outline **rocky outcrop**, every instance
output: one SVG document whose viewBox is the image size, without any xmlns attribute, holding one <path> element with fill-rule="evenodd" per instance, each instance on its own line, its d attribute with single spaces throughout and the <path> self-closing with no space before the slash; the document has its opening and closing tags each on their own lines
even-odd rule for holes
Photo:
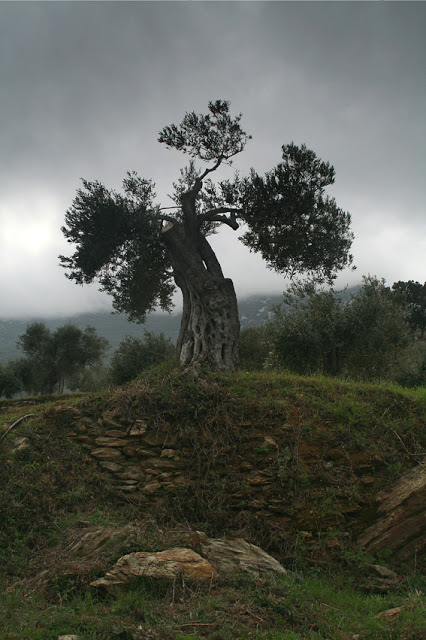
<svg viewBox="0 0 426 640">
<path fill-rule="evenodd" d="M 251 544 L 240 538 L 232 539 L 209 539 L 203 532 L 195 532 L 185 536 L 187 543 L 197 549 L 198 553 L 191 549 L 179 547 L 157 553 L 137 552 L 122 556 L 104 577 L 92 582 L 90 586 L 108 588 L 114 586 L 123 585 L 137 577 L 142 576 L 172 580 L 182 577 L 187 580 L 211 580 L 219 575 L 224 576 L 241 572 L 250 574 L 257 578 L 262 578 L 273 575 L 282 575 L 287 573 L 280 563 L 257 546 Z M 110 532 L 106 527 L 103 536 L 98 533 L 97 538 L 108 539 Z"/>
<path fill-rule="evenodd" d="M 124 585 L 138 577 L 160 578 L 173 581 L 179 578 L 192 581 L 196 580 L 209 581 L 217 577 L 217 571 L 210 565 L 208 561 L 192 550 L 183 548 L 175 548 L 156 553 L 142 552 L 135 552 L 121 557 L 105 576 L 91 583 L 91 587 L 98 587 L 107 588 Z"/>
<path fill-rule="evenodd" d="M 243 538 L 229 539 L 210 539 L 203 533 L 197 532 L 188 536 L 188 541 L 191 542 L 218 572 L 223 575 L 239 572 L 243 572 L 248 573 L 258 578 L 269 576 L 274 574 L 278 575 L 287 573 L 279 562 L 264 551 L 259 547 L 247 542 Z"/>
<path fill-rule="evenodd" d="M 358 537 L 358 544 L 370 552 L 380 549 L 386 549 L 392 551 L 393 555 L 403 560 L 424 550 L 426 545 L 426 464 L 420 464 L 402 477 L 391 489 L 381 492 L 376 496 L 377 508 L 377 520 Z"/>
</svg>

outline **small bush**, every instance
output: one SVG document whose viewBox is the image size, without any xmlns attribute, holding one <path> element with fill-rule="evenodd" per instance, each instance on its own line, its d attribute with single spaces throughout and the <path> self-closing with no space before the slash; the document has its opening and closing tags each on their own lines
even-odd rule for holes
<svg viewBox="0 0 426 640">
<path fill-rule="evenodd" d="M 121 342 L 119 347 L 115 352 L 112 359 L 111 368 L 111 379 L 113 384 L 120 385 L 135 379 L 143 371 L 164 362 L 175 358 L 175 348 L 170 339 L 166 338 L 164 334 L 156 334 L 152 332 L 145 331 L 144 335 L 144 339 L 140 339 L 128 336 Z"/>
</svg>

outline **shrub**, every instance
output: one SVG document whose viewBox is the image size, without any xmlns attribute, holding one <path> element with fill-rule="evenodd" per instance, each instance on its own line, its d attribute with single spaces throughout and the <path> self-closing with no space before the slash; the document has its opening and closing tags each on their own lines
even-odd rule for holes
<svg viewBox="0 0 426 640">
<path fill-rule="evenodd" d="M 123 384 L 134 379 L 144 370 L 152 367 L 175 357 L 175 348 L 170 339 L 166 338 L 164 334 L 156 334 L 152 332 L 144 331 L 144 339 L 140 339 L 128 336 L 123 339 L 113 356 L 111 364 L 111 379 L 114 384 Z"/>
</svg>

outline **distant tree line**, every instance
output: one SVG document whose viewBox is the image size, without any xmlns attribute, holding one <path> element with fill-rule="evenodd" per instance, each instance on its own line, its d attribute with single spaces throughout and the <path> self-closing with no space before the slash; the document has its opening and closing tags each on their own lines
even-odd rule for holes
<svg viewBox="0 0 426 640">
<path fill-rule="evenodd" d="M 145 331 L 142 339 L 128 337 L 124 338 L 115 352 L 109 365 L 105 364 L 104 359 L 109 346 L 108 340 L 98 335 L 94 327 L 87 327 L 84 331 L 69 322 L 52 333 L 43 322 L 36 322 L 28 325 L 24 334 L 20 336 L 17 345 L 25 355 L 0 365 L 0 397 L 10 398 L 19 394 L 32 395 L 62 393 L 66 390 L 73 391 L 95 391 L 107 387 L 111 384 L 122 384 L 135 378 L 145 369 L 175 357 L 175 347 L 171 341 L 163 335 Z"/>
<path fill-rule="evenodd" d="M 293 284 L 284 295 L 282 304 L 274 307 L 271 319 L 262 325 L 242 329 L 239 350 L 240 368 L 247 370 L 284 370 L 303 375 L 319 374 L 370 381 L 394 381 L 405 386 L 426 385 L 426 285 L 411 281 L 394 283 L 391 288 L 377 277 L 364 277 L 361 290 L 348 298 L 333 290 L 318 289 L 312 284 Z M 29 325 L 17 343 L 25 355 L 0 366 L 0 397 L 12 397 L 19 394 L 44 394 L 61 393 L 66 389 L 72 391 L 94 391 L 134 380 L 145 370 L 163 363 L 177 367 L 176 346 L 162 334 L 145 331 L 142 338 L 124 337 L 108 364 L 104 362 L 109 343 L 90 326 L 83 330 L 72 324 L 67 324 L 52 332 L 41 321 Z"/>
<path fill-rule="evenodd" d="M 42 394 L 63 393 L 66 383 L 72 380 L 77 381 L 87 369 L 100 363 L 108 347 L 108 341 L 104 338 L 98 336 L 94 328 L 88 326 L 84 331 L 70 323 L 60 327 L 52 333 L 43 322 L 34 322 L 27 326 L 26 332 L 19 337 L 17 345 L 25 355 L 20 358 L 10 361 L 0 368 L 0 395 L 11 397 L 20 393 L 24 393 L 33 395 Z"/>
<path fill-rule="evenodd" d="M 392 288 L 387 287 L 384 280 L 369 276 L 363 278 L 363 285 L 359 293 L 346 298 L 333 290 L 321 290 L 310 284 L 293 284 L 283 298 L 283 303 L 275 307 L 270 321 L 258 327 L 242 329 L 240 348 L 240 366 L 247 369 L 271 369 L 286 370 L 303 375 L 320 374 L 372 381 L 394 381 L 405 386 L 418 386 L 426 384 L 426 342 L 424 338 L 426 323 L 426 285 L 411 281 L 394 283 Z"/>
</svg>

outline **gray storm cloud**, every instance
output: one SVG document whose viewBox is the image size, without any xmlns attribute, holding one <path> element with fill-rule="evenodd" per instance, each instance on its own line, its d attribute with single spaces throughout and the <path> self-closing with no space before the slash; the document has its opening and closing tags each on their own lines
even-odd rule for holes
<svg viewBox="0 0 426 640">
<path fill-rule="evenodd" d="M 0 155 L 0 317 L 28 314 L 47 314 L 109 307 L 109 300 L 96 292 L 96 287 L 83 289 L 67 282 L 58 264 L 57 254 L 68 251 L 59 229 L 81 178 L 103 180 L 108 186 L 118 188 L 128 168 L 156 181 L 159 201 L 168 205 L 167 193 L 187 159 L 157 144 L 157 132 L 166 124 L 179 121 L 186 110 L 204 111 L 209 100 L 220 98 L 231 99 L 233 110 L 244 113 L 243 123 L 254 138 L 234 164 L 243 174 L 252 166 L 264 172 L 279 162 L 282 143 L 304 142 L 336 167 L 336 183 L 332 191 L 340 206 L 351 212 L 356 236 L 354 251 L 358 272 L 341 274 L 338 282 L 343 285 L 371 272 L 388 280 L 425 278 L 424 216 L 424 116 L 425 96 L 423 73 L 425 50 L 423 27 L 426 10 L 424 3 L 193 3 L 118 3 L 0 3 L 0 113 L 2 124 Z M 282 291 L 287 284 L 237 242 L 235 235 L 227 229 L 212 241 L 227 274 L 234 279 L 239 296 L 262 291 Z"/>
</svg>

